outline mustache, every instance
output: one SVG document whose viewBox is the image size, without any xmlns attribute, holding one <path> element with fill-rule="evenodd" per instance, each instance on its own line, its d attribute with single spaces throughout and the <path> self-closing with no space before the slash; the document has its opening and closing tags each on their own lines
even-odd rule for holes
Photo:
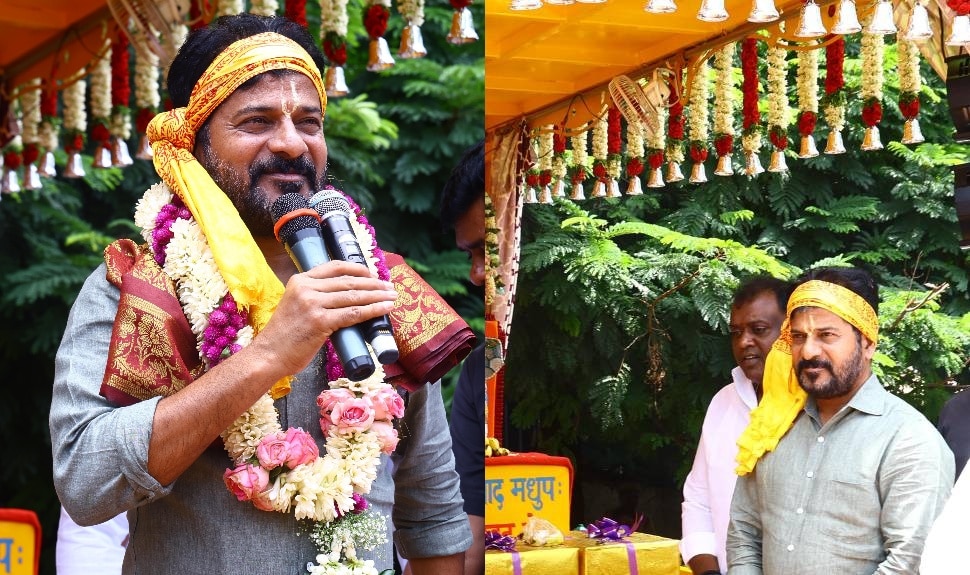
<svg viewBox="0 0 970 575">
<path fill-rule="evenodd" d="M 261 175 L 276 174 L 295 174 L 300 175 L 307 179 L 311 187 L 315 186 L 317 178 L 317 172 L 315 166 L 310 158 L 305 155 L 299 157 L 290 159 L 277 156 L 273 156 L 267 159 L 255 162 L 249 169 L 250 181 L 255 182 Z"/>
<path fill-rule="evenodd" d="M 824 360 L 812 359 L 804 359 L 799 361 L 796 367 L 796 372 L 800 374 L 805 369 L 826 369 L 831 372 L 834 372 L 832 364 Z"/>
</svg>

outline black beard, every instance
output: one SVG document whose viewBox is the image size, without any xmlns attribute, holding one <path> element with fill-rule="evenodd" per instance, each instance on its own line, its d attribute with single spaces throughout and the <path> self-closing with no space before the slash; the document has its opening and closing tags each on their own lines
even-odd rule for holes
<svg viewBox="0 0 970 575">
<path fill-rule="evenodd" d="M 796 373 L 799 384 L 806 392 L 818 399 L 830 399 L 843 396 L 850 392 L 863 370 L 863 362 L 861 346 L 857 344 L 854 353 L 847 363 L 836 371 L 830 362 L 819 360 L 800 360 L 796 367 Z M 815 384 L 821 375 L 811 378 L 803 374 L 803 369 L 818 368 L 826 369 L 832 376 L 827 383 L 820 386 Z"/>
</svg>

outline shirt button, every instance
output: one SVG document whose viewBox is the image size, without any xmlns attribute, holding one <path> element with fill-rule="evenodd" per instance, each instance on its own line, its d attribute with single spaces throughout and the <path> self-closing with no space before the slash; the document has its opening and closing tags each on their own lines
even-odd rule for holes
<svg viewBox="0 0 970 575">
<path fill-rule="evenodd" d="M 787 547 L 787 550 L 791 552 L 792 551 L 794 551 L 794 546 L 793 544 L 789 544 Z"/>
<path fill-rule="evenodd" d="M 814 476 L 814 472 L 812 471 L 808 471 L 806 475 L 807 475 L 808 478 L 813 478 Z"/>
<path fill-rule="evenodd" d="M 796 509 L 796 513 L 799 514 L 803 514 L 804 511 L 803 508 L 800 507 Z"/>
<path fill-rule="evenodd" d="M 824 436 L 820 436 L 818 437 L 817 438 L 817 442 L 820 443 L 824 443 L 825 439 Z"/>
</svg>

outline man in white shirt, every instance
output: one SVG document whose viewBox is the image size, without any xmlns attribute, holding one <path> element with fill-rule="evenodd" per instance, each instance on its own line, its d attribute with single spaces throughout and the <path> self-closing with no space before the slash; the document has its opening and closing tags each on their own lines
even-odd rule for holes
<svg viewBox="0 0 970 575">
<path fill-rule="evenodd" d="M 781 328 L 791 287 L 786 281 L 766 276 L 757 276 L 746 281 L 737 289 L 732 303 L 729 327 L 733 355 L 738 365 L 732 371 L 733 383 L 726 385 L 713 398 L 707 411 L 692 468 L 686 479 L 683 492 L 681 554 L 695 575 L 718 575 L 727 570 L 725 545 L 730 513 L 730 506 L 737 476 L 735 472 L 737 450 L 736 440 L 749 423 L 750 413 L 760 398 L 765 359 Z"/>
</svg>

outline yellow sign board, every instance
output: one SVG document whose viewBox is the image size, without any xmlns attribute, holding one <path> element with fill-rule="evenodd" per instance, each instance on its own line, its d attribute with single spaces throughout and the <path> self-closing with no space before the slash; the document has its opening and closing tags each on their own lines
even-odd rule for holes
<svg viewBox="0 0 970 575">
<path fill-rule="evenodd" d="M 486 458 L 485 476 L 486 516 L 486 529 L 515 536 L 519 534 L 530 517 L 538 517 L 549 521 L 564 533 L 569 532 L 572 479 L 572 467 L 568 458 L 532 453 L 513 453 L 507 456 Z"/>
<path fill-rule="evenodd" d="M 36 539 L 37 534 L 35 529 L 32 525 L 20 522 L 0 520 L 0 575 L 35 575 L 35 566 L 36 546 L 40 543 Z"/>
</svg>

